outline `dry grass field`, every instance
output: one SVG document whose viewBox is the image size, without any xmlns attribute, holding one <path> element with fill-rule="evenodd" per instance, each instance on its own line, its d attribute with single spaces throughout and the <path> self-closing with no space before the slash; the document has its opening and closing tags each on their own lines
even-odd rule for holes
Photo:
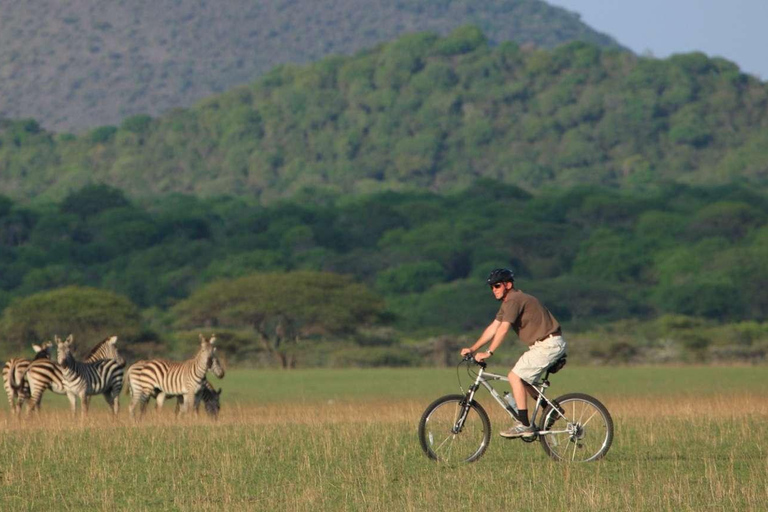
<svg viewBox="0 0 768 512">
<path fill-rule="evenodd" d="M 416 434 L 418 420 L 426 405 L 439 395 L 456 392 L 456 373 L 449 370 L 313 370 L 286 372 L 231 371 L 223 382 L 222 411 L 218 423 L 199 416 L 176 420 L 170 407 L 156 415 L 152 410 L 139 424 L 129 420 L 124 409 L 116 420 L 109 416 L 102 399 L 94 398 L 90 417 L 71 419 L 60 397 L 48 397 L 39 418 L 15 421 L 6 410 L 0 413 L 0 510 L 358 510 L 362 511 L 445 510 L 765 510 L 768 500 L 768 374 L 765 368 L 569 368 L 560 373 L 550 396 L 579 390 L 598 396 L 610 409 L 616 426 L 614 445 L 601 462 L 574 465 L 551 462 L 537 443 L 503 440 L 496 433 L 507 424 L 483 390 L 477 399 L 490 411 L 494 434 L 489 449 L 477 463 L 453 468 L 433 463 L 422 454 Z"/>
</svg>

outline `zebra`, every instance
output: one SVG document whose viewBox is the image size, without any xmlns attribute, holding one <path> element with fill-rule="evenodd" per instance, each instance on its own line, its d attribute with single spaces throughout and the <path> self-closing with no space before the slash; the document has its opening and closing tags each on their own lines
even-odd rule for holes
<svg viewBox="0 0 768 512">
<path fill-rule="evenodd" d="M 65 380 L 64 384 L 70 403 L 70 407 L 73 414 L 76 410 L 76 397 L 80 398 L 83 415 L 87 414 L 89 405 L 88 395 L 103 394 L 115 417 L 119 411 L 119 394 L 122 389 L 125 361 L 121 358 L 100 359 L 89 362 L 80 362 L 76 361 L 72 352 L 73 339 L 71 335 L 64 341 L 56 338 L 58 352 L 57 359 Z M 93 350 L 89 358 L 94 356 Z"/>
<path fill-rule="evenodd" d="M 195 357 L 183 362 L 173 362 L 162 360 L 149 360 L 144 362 L 138 367 L 129 369 L 129 383 L 132 399 L 129 408 L 130 416 L 134 417 L 136 406 L 140 404 L 140 414 L 144 413 L 148 399 L 154 396 L 157 400 L 157 407 L 161 408 L 167 396 L 183 396 L 183 401 L 180 408 L 181 414 L 186 414 L 195 401 L 195 396 L 203 385 L 206 374 L 209 369 L 219 378 L 223 378 L 225 373 L 216 353 L 215 338 L 213 334 L 208 341 L 200 333 L 200 347 Z"/>
<path fill-rule="evenodd" d="M 213 418 L 217 419 L 220 408 L 220 402 L 221 388 L 217 391 L 211 383 L 204 377 L 201 388 L 195 395 L 193 407 L 196 414 L 199 413 L 200 402 L 204 402 L 206 413 Z M 125 381 L 126 394 L 133 395 L 133 388 L 131 381 L 149 361 L 145 360 L 140 360 L 131 365 L 126 371 L 125 376 Z M 178 395 L 175 413 L 179 414 L 180 408 L 183 403 L 183 395 Z M 157 398 L 160 393 L 159 389 L 154 389 L 149 398 Z M 164 398 L 156 404 L 156 411 L 162 408 Z"/>
<path fill-rule="evenodd" d="M 30 398 L 30 392 L 28 382 L 24 379 L 24 375 L 32 361 L 23 358 L 13 358 L 5 363 L 2 371 L 4 386 L 9 402 L 11 409 L 17 417 L 21 411 L 23 403 Z M 50 349 L 53 344 L 49 340 L 41 345 L 33 344 L 32 347 L 36 354 L 33 361 L 41 359 L 50 359 Z"/>
<path fill-rule="evenodd" d="M 76 395 L 68 390 L 62 367 L 57 362 L 48 360 L 32 361 L 23 377 L 28 384 L 31 396 L 29 412 L 39 411 L 43 392 L 49 389 L 56 394 L 66 394 L 70 402 L 72 412 L 74 412 Z M 83 362 L 91 363 L 101 360 L 113 360 L 124 366 L 125 362 L 118 352 L 116 347 L 117 335 L 106 338 L 93 347 Z M 120 406 L 115 399 L 116 405 L 105 395 L 106 400 L 115 410 Z M 86 395 L 85 407 L 89 405 L 89 397 Z M 67 340 L 71 342 L 72 336 L 70 335 Z M 61 340 L 56 337 L 57 342 Z"/>
</svg>

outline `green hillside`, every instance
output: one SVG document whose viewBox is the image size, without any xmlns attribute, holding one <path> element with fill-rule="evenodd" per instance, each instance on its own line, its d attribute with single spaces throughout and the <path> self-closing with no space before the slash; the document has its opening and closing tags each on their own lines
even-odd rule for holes
<svg viewBox="0 0 768 512">
<path fill-rule="evenodd" d="M 574 14 L 538 0 L 404 0 L 271 0 L 267 1 L 227 0 L 173 0 L 114 2 L 91 0 L 16 2 L 1 0 L 0 5 L 0 117 L 35 118 L 47 129 L 77 131 L 105 124 L 115 124 L 134 114 L 157 115 L 173 107 L 187 107 L 204 97 L 247 83 L 280 64 L 313 62 L 331 54 L 350 54 L 408 33 L 429 30 L 444 34 L 468 22 L 480 26 L 494 44 L 509 40 L 549 48 L 568 41 L 581 40 L 607 46 L 618 46 L 614 40 L 589 28 Z"/>
<path fill-rule="evenodd" d="M 90 182 L 102 182 L 124 189 L 131 197 L 178 192 L 207 196 L 223 194 L 246 195 L 268 201 L 291 196 L 304 188 L 351 193 L 411 189 L 446 191 L 464 188 L 481 176 L 531 189 L 555 185 L 595 184 L 623 187 L 642 187 L 662 181 L 707 184 L 741 181 L 763 186 L 768 176 L 768 88 L 765 83 L 744 74 L 731 62 L 694 53 L 658 61 L 577 42 L 549 51 L 522 48 L 510 42 L 492 49 L 477 28 L 465 27 L 444 38 L 427 33 L 408 36 L 350 58 L 333 57 L 305 67 L 283 66 L 251 85 L 208 98 L 193 108 L 174 111 L 155 119 L 140 115 L 125 119 L 119 127 L 104 126 L 78 136 L 44 132 L 35 121 L 5 122 L 0 135 L 0 192 L 17 199 L 56 199 Z"/>
</svg>

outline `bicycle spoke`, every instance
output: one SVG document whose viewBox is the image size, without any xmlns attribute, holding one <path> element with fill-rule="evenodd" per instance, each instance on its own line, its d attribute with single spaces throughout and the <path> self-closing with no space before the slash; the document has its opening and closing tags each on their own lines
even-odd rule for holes
<svg viewBox="0 0 768 512">
<path fill-rule="evenodd" d="M 580 425 L 583 427 L 584 427 L 590 422 L 593 417 L 599 413 L 600 412 L 596 410 L 585 422 Z"/>
<path fill-rule="evenodd" d="M 449 434 L 445 439 L 435 450 L 435 452 L 436 452 L 440 451 L 447 441 L 448 441 L 452 438 L 453 434 Z"/>
<path fill-rule="evenodd" d="M 586 410 L 587 404 L 584 404 L 582 407 L 581 412 L 579 418 L 576 422 L 578 424 L 580 424 Z M 575 413 L 574 416 L 575 418 Z"/>
<path fill-rule="evenodd" d="M 573 462 L 575 459 L 576 451 L 578 442 L 576 439 L 572 439 L 573 447 L 573 452 L 571 460 Z"/>
</svg>

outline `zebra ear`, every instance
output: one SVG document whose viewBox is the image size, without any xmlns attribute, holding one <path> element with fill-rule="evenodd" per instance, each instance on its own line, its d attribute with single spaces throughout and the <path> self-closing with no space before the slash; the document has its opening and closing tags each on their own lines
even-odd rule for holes
<svg viewBox="0 0 768 512">
<path fill-rule="evenodd" d="M 203 345 L 207 342 L 202 334 L 203 333 L 199 333 L 199 338 L 202 346 Z"/>
<path fill-rule="evenodd" d="M 212 346 L 215 343 L 216 339 L 215 334 L 212 334 L 211 338 L 210 338 L 209 342 Z"/>
<path fill-rule="evenodd" d="M 66 342 L 68 344 L 72 344 L 73 340 L 74 342 L 73 334 L 71 334 L 67 337 Z"/>
<path fill-rule="evenodd" d="M 59 335 L 55 335 L 54 338 L 54 340 L 57 345 L 61 343 L 63 341 L 57 336 Z"/>
<path fill-rule="evenodd" d="M 118 337 L 114 335 L 109 339 L 108 343 L 111 345 L 115 345 L 118 339 Z"/>
<path fill-rule="evenodd" d="M 43 349 L 43 347 L 39 345 L 35 344 L 32 344 L 32 347 L 35 353 L 38 353 L 42 351 Z"/>
</svg>

